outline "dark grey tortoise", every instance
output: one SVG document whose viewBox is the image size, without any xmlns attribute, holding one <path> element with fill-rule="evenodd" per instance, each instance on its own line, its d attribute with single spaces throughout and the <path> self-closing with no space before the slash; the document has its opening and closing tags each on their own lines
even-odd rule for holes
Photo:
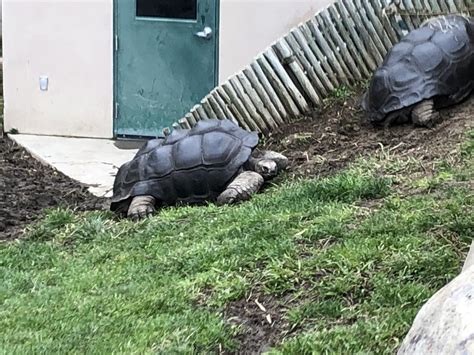
<svg viewBox="0 0 474 355">
<path fill-rule="evenodd" d="M 449 15 L 434 18 L 426 22 L 419 28 L 412 31 L 389 51 L 382 64 L 376 71 L 371 81 L 370 86 L 363 100 L 362 105 L 372 123 L 388 125 L 392 123 L 402 123 L 411 120 L 416 125 L 430 127 L 440 118 L 437 109 L 458 103 L 470 95 L 474 87 L 474 23 L 473 18 L 459 15 Z"/>
<path fill-rule="evenodd" d="M 270 151 L 259 151 L 255 149 L 259 142 L 258 133 L 245 131 L 229 120 L 220 120 L 213 119 L 200 121 L 192 129 L 176 130 L 164 139 L 154 139 L 147 142 L 137 153 L 133 160 L 121 166 L 115 178 L 111 210 L 134 219 L 144 218 L 154 213 L 157 207 L 181 204 L 193 204 L 213 201 L 220 205 L 230 204 L 249 199 L 251 195 L 259 190 L 265 181 L 271 179 L 287 167 L 288 159 L 281 154 Z"/>
</svg>

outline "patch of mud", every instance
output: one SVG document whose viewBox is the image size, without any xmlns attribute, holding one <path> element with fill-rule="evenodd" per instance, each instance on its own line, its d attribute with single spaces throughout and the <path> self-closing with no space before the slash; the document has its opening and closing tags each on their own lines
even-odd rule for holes
<svg viewBox="0 0 474 355">
<path fill-rule="evenodd" d="M 416 128 L 410 124 L 394 126 L 386 128 L 374 127 L 364 119 L 364 112 L 359 108 L 360 92 L 343 102 L 336 102 L 330 104 L 318 111 L 314 112 L 313 117 L 299 120 L 282 127 L 282 133 L 272 135 L 265 143 L 265 149 L 270 149 L 278 151 L 286 155 L 290 159 L 289 173 L 290 177 L 314 177 L 331 175 L 345 168 L 350 163 L 360 157 L 368 157 L 383 147 L 384 150 L 404 156 L 410 156 L 425 161 L 432 161 L 449 155 L 464 138 L 465 132 L 474 127 L 474 96 L 459 105 L 441 110 L 442 121 L 432 129 Z"/>
<path fill-rule="evenodd" d="M 73 180 L 54 169 L 41 163 L 32 157 L 28 152 L 5 136 L 0 141 L 0 241 L 9 240 L 19 237 L 26 226 L 41 217 L 43 210 L 60 206 L 81 210 L 90 210 L 106 208 L 107 200 L 96 197 L 88 192 L 87 187 Z"/>
<path fill-rule="evenodd" d="M 232 302 L 227 306 L 224 315 L 227 322 L 232 325 L 240 326 L 240 333 L 235 340 L 239 343 L 237 354 L 260 354 L 268 350 L 273 346 L 281 342 L 282 338 L 290 332 L 289 325 L 282 316 L 287 312 L 285 305 L 285 298 L 277 298 L 269 296 L 254 296 L 248 298 Z"/>
</svg>

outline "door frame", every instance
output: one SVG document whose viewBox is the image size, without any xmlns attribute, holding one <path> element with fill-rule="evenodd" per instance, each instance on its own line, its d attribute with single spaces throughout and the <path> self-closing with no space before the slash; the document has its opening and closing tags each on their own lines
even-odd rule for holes
<svg viewBox="0 0 474 355">
<path fill-rule="evenodd" d="M 156 137 L 119 135 L 117 133 L 117 123 L 119 112 L 117 97 L 118 73 L 118 57 L 120 49 L 120 44 L 118 34 L 118 0 L 113 0 L 113 33 L 112 40 L 113 62 L 113 100 L 112 104 L 113 110 L 113 114 L 112 118 L 113 124 L 113 139 L 133 139 L 154 138 Z M 215 21 L 216 27 L 213 33 L 216 40 L 214 57 L 215 55 L 214 66 L 214 88 L 219 84 L 220 34 L 220 0 L 215 0 Z M 163 19 L 162 21 L 174 22 L 175 20 L 171 19 L 169 20 Z M 136 0 L 128 0 L 134 2 L 136 9 Z"/>
</svg>

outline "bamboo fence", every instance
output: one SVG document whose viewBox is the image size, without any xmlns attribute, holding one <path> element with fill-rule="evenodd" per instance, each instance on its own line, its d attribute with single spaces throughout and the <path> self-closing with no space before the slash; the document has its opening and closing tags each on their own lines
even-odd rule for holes
<svg viewBox="0 0 474 355">
<path fill-rule="evenodd" d="M 230 118 L 244 128 L 267 134 L 296 118 L 308 114 L 337 88 L 346 85 L 350 85 L 370 78 L 374 70 L 380 65 L 388 50 L 395 44 L 409 31 L 418 27 L 427 19 L 435 16 L 456 13 L 471 15 L 474 11 L 474 0 L 339 0 L 319 11 L 315 16 L 291 30 L 288 34 L 276 41 L 242 70 L 211 91 L 204 99 L 172 127 L 176 129 L 193 127 L 199 120 L 215 118 Z"/>
</svg>

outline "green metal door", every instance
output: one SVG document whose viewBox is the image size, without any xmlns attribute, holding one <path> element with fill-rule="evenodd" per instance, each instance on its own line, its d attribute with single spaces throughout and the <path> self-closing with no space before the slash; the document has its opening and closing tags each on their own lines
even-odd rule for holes
<svg viewBox="0 0 474 355">
<path fill-rule="evenodd" d="M 116 137 L 133 136 L 142 136 L 153 137 L 161 135 L 163 127 L 168 127 L 188 111 L 217 85 L 217 56 L 218 0 L 115 0 L 115 61 L 114 66 L 115 80 L 115 133 Z"/>
</svg>

